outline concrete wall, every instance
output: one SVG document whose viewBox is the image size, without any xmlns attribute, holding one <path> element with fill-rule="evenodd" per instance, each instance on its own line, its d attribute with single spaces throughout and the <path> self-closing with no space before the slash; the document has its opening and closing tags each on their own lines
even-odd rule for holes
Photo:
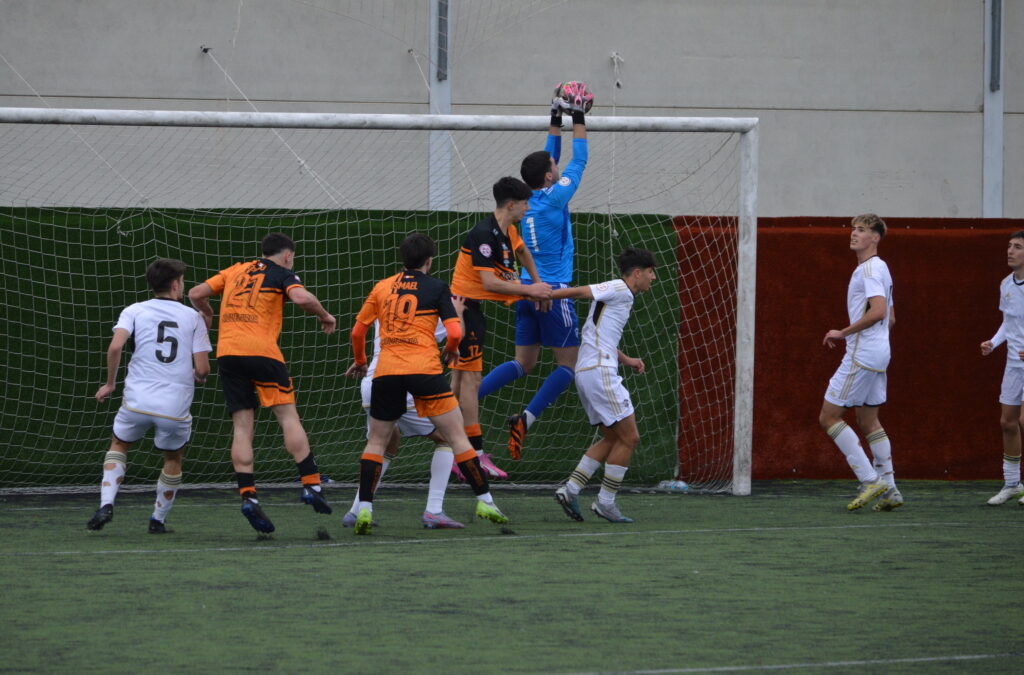
<svg viewBox="0 0 1024 675">
<path fill-rule="evenodd" d="M 761 216 L 838 215 L 874 210 L 891 217 L 980 217 L 985 12 L 983 0 L 634 0 L 451 0 L 451 75 L 453 111 L 535 114 L 544 110 L 549 87 L 561 79 L 586 78 L 598 93 L 598 114 L 755 115 L 762 119 L 760 209 Z M 27 83 L 0 61 L 0 105 L 42 105 L 28 84 L 53 106 L 249 110 L 221 67 L 260 110 L 427 112 L 429 4 L 426 0 L 281 2 L 269 0 L 89 0 L 51 3 L 0 0 L 0 53 Z M 1005 217 L 1024 217 L 1024 138 L 1024 5 L 1004 1 Z M 611 67 L 613 50 L 624 59 L 618 72 Z M 210 45 L 216 62 L 198 48 Z"/>
</svg>

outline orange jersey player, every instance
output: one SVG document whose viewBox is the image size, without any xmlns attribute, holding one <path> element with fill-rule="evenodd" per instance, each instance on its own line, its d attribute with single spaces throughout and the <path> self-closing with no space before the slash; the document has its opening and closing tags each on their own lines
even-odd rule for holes
<svg viewBox="0 0 1024 675">
<path fill-rule="evenodd" d="M 399 248 L 404 267 L 402 272 L 377 283 L 360 310 L 351 334 L 354 361 L 345 374 L 361 378 L 367 371 L 365 337 L 373 321 L 379 321 L 381 350 L 371 390 L 369 435 L 360 463 L 359 508 L 353 532 L 358 535 L 371 534 L 374 491 L 379 478 L 385 449 L 397 421 L 405 412 L 407 394 L 412 394 L 418 414 L 429 418 L 453 448 L 455 459 L 478 497 L 476 516 L 499 523 L 509 522 L 494 503 L 486 475 L 464 431 L 462 413 L 443 372 L 441 360 L 452 365 L 458 363 L 462 331 L 448 286 L 428 275 L 436 250 L 434 242 L 425 234 L 413 233 L 405 238 Z M 433 331 L 439 318 L 447 330 L 447 340 L 440 360 Z"/>
<path fill-rule="evenodd" d="M 286 449 L 296 462 L 303 486 L 302 501 L 312 506 L 317 513 L 332 513 L 321 491 L 320 474 L 296 408 L 294 387 L 278 343 L 285 299 L 289 299 L 309 314 L 316 315 L 325 334 L 334 333 L 336 320 L 304 286 L 292 270 L 295 259 L 295 242 L 282 233 L 271 233 L 262 240 L 263 257 L 254 261 L 239 263 L 221 271 L 189 292 L 189 298 L 210 326 L 213 314 L 208 298 L 222 294 L 217 352 L 218 369 L 227 407 L 233 423 L 232 459 L 242 501 L 242 511 L 254 529 L 262 533 L 274 532 L 275 527 L 263 512 L 255 495 L 253 437 L 256 407 L 271 407 L 282 429 Z"/>
</svg>

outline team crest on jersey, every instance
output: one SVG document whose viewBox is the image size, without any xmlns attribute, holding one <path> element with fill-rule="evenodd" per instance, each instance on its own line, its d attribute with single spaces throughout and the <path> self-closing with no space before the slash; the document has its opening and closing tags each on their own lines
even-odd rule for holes
<svg viewBox="0 0 1024 675">
<path fill-rule="evenodd" d="M 479 250 L 482 255 L 489 258 L 493 252 L 491 248 L 488 244 L 484 243 L 479 246 Z"/>
<path fill-rule="evenodd" d="M 607 290 L 608 286 L 607 283 L 601 283 L 597 285 L 598 290 L 603 291 Z"/>
<path fill-rule="evenodd" d="M 564 176 L 557 182 L 562 186 L 569 186 L 571 183 L 571 179 L 568 177 Z"/>
</svg>

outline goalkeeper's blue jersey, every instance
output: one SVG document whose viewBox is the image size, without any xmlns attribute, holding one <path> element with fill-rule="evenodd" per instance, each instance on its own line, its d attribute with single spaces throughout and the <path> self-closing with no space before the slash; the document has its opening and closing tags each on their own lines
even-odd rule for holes
<svg viewBox="0 0 1024 675">
<path fill-rule="evenodd" d="M 574 245 L 570 215 L 568 204 L 578 189 L 588 157 L 587 140 L 573 138 L 573 157 L 562 173 L 560 180 L 550 187 L 534 190 L 527 211 L 522 220 L 519 228 L 522 240 L 529 248 L 542 282 L 572 284 L 574 272 Z M 549 136 L 545 148 L 558 163 L 560 151 L 560 136 Z M 524 280 L 530 280 L 529 274 L 524 270 L 521 275 Z"/>
</svg>

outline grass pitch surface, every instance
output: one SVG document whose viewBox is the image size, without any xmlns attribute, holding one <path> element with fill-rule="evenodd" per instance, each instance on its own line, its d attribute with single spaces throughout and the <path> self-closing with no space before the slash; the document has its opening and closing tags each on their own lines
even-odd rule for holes
<svg viewBox="0 0 1024 675">
<path fill-rule="evenodd" d="M 606 672 L 1019 672 L 1024 659 L 1020 622 L 1024 583 L 1024 509 L 1013 503 L 994 509 L 983 502 L 1000 487 L 995 483 L 902 483 L 906 506 L 892 513 L 846 512 L 854 483 L 757 483 L 752 497 L 623 493 L 619 505 L 636 524 L 612 525 L 585 511 L 585 523 L 570 522 L 548 492 L 495 492 L 499 504 L 512 520 L 505 535 L 499 526 L 470 519 L 473 498 L 464 488 L 450 490 L 445 511 L 468 524 L 460 531 L 421 530 L 423 491 L 382 489 L 374 513 L 380 524 L 369 537 L 356 537 L 339 524 L 354 491 L 328 488 L 335 514 L 320 517 L 298 502 L 298 490 L 263 491 L 261 501 L 278 528 L 271 538 L 257 539 L 231 491 L 182 492 L 168 521 L 175 533 L 147 535 L 151 494 L 121 494 L 111 523 L 99 533 L 84 530 L 97 504 L 96 496 L 0 497 L 0 572 L 2 576 L 0 669 L 13 671 L 142 672 L 148 671 L 473 672 L 601 673 Z M 580 503 L 586 510 L 594 493 L 586 493 Z M 321 526 L 331 539 L 317 539 Z"/>
</svg>

